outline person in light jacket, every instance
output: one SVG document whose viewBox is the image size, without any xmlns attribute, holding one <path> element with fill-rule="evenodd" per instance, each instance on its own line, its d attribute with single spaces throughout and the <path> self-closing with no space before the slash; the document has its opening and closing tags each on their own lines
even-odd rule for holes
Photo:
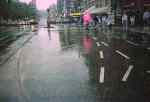
<svg viewBox="0 0 150 102">
<path fill-rule="evenodd" d="M 128 16 L 125 12 L 122 16 L 122 19 L 123 31 L 126 31 L 127 33 L 128 27 Z"/>
</svg>

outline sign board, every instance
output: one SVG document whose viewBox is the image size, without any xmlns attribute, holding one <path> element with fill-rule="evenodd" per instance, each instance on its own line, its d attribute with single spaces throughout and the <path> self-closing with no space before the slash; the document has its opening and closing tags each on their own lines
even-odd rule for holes
<svg viewBox="0 0 150 102">
<path fill-rule="evenodd" d="M 79 12 L 75 12 L 77 13 L 70 13 L 70 16 L 80 16 L 82 14 Z"/>
</svg>

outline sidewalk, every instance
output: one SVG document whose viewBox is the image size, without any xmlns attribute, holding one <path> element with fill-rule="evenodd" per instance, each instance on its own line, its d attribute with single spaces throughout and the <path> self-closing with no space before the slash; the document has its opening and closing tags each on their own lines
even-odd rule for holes
<svg viewBox="0 0 150 102">
<path fill-rule="evenodd" d="M 134 28 L 130 28 L 130 31 L 135 32 L 148 34 L 150 35 L 150 28 L 146 27 L 142 28 L 140 27 L 136 27 Z"/>
<path fill-rule="evenodd" d="M 144 27 L 130 27 L 128 28 L 129 32 L 139 33 L 146 34 L 150 35 L 150 28 L 146 27 L 142 28 Z M 113 29 L 120 30 L 122 30 L 122 26 L 114 26 Z"/>
</svg>

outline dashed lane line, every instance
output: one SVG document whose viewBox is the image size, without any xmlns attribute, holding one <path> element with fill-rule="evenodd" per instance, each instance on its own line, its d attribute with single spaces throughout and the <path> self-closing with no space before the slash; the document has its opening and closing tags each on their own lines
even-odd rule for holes
<svg viewBox="0 0 150 102">
<path fill-rule="evenodd" d="M 128 69 L 122 79 L 123 82 L 126 82 L 134 66 L 132 65 L 130 65 Z"/>
<path fill-rule="evenodd" d="M 100 70 L 100 76 L 99 81 L 100 83 L 104 83 L 104 74 L 105 70 L 104 67 L 101 67 Z"/>
<path fill-rule="evenodd" d="M 150 74 L 150 70 L 146 71 L 146 72 Z"/>
<path fill-rule="evenodd" d="M 127 41 L 128 43 L 135 46 L 139 46 L 139 44 L 137 44 L 128 40 Z"/>
<path fill-rule="evenodd" d="M 150 50 L 150 47 L 149 47 L 146 49 Z"/>
<path fill-rule="evenodd" d="M 97 38 L 95 37 L 92 38 L 95 40 L 97 40 Z"/>
<path fill-rule="evenodd" d="M 99 42 L 96 42 L 96 44 L 98 47 L 101 46 Z"/>
<path fill-rule="evenodd" d="M 117 53 L 125 58 L 129 60 L 131 58 L 129 57 L 123 53 L 118 50 L 116 50 L 116 54 Z"/>
<path fill-rule="evenodd" d="M 100 57 L 102 59 L 104 59 L 104 56 L 103 51 L 99 51 Z"/>
<path fill-rule="evenodd" d="M 104 46 L 108 47 L 110 46 L 106 43 L 105 42 L 101 42 L 101 44 L 105 45 Z"/>
</svg>

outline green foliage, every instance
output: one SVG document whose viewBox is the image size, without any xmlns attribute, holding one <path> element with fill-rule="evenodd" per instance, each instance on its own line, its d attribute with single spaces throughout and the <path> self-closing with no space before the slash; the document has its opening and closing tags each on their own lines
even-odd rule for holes
<svg viewBox="0 0 150 102">
<path fill-rule="evenodd" d="M 5 19 L 11 19 L 15 20 L 19 19 L 32 18 L 36 16 L 36 11 L 35 7 L 31 6 L 33 5 L 24 4 L 26 3 L 17 2 L 10 0 L 0 0 L 0 12 L 1 10 L 0 17 L 1 17 Z"/>
</svg>

